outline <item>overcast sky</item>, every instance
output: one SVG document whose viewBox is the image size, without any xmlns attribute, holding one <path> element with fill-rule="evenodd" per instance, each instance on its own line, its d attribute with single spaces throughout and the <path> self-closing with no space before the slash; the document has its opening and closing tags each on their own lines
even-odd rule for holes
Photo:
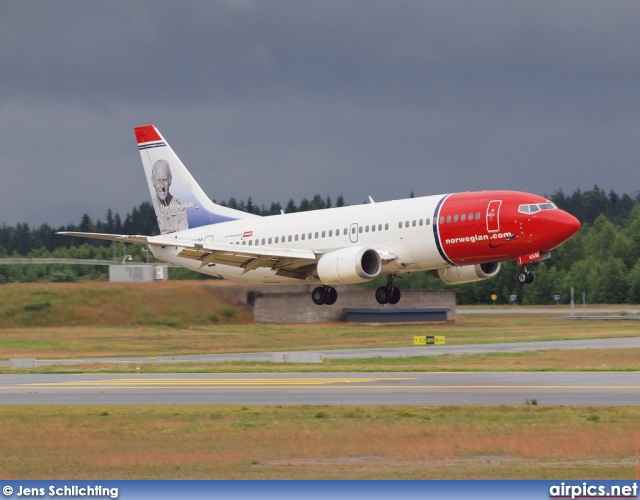
<svg viewBox="0 0 640 500">
<path fill-rule="evenodd" d="M 341 193 L 349 204 L 360 204 L 370 195 L 378 201 L 467 190 L 510 189 L 549 195 L 561 187 L 566 193 L 595 186 L 636 196 L 640 186 L 640 1 L 349 1 L 206 0 L 198 1 L 0 1 L 0 224 L 77 224 L 84 213 L 103 220 L 108 207 L 123 215 L 150 198 L 132 127 L 149 123 L 155 124 L 212 200 L 251 199 L 259 205 L 311 197 L 317 193 L 335 199 Z"/>
</svg>

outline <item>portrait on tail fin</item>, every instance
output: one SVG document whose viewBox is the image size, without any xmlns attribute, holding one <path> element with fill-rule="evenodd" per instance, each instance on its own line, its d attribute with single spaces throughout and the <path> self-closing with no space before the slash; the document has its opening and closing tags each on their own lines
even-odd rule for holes
<svg viewBox="0 0 640 500">
<path fill-rule="evenodd" d="M 242 219 L 255 218 L 255 215 L 221 206 L 211 201 L 192 176 L 180 159 L 155 127 L 152 124 L 134 128 L 139 150 L 161 234 L 168 234 L 218 223 Z"/>
<path fill-rule="evenodd" d="M 188 229 L 188 223 L 186 207 L 184 203 L 170 193 L 170 188 L 172 181 L 172 175 L 169 163 L 165 159 L 160 159 L 155 162 L 152 167 L 151 182 L 155 190 L 156 195 L 153 198 L 153 204 L 157 218 L 160 231 L 162 234 L 171 233 L 183 230 Z"/>
</svg>

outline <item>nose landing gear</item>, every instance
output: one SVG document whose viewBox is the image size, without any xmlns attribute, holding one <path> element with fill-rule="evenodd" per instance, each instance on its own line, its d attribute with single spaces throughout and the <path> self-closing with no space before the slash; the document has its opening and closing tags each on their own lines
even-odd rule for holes
<svg viewBox="0 0 640 500">
<path fill-rule="evenodd" d="M 526 267 L 523 266 L 522 270 L 518 275 L 518 281 L 523 284 L 529 284 L 533 282 L 534 278 L 534 276 L 532 272 L 528 271 Z"/>
</svg>

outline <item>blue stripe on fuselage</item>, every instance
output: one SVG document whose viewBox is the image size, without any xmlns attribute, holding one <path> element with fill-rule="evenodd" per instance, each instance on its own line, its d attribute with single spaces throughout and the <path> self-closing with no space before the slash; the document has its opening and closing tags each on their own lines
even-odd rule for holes
<svg viewBox="0 0 640 500">
<path fill-rule="evenodd" d="M 433 222 L 434 239 L 438 250 L 442 258 L 451 265 L 455 265 L 447 256 L 444 251 L 441 245 L 438 230 L 439 220 L 439 216 L 440 210 L 444 202 L 452 194 L 449 194 L 444 196 L 438 203 L 435 210 Z"/>
</svg>

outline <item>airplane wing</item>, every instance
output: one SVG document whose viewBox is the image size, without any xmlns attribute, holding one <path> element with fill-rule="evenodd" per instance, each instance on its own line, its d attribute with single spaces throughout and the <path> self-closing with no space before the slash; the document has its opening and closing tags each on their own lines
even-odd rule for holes
<svg viewBox="0 0 640 500">
<path fill-rule="evenodd" d="M 243 273 L 262 267 L 268 267 L 279 271 L 295 273 L 298 278 L 305 279 L 317 261 L 319 255 L 315 251 L 304 249 L 290 249 L 286 248 L 237 245 L 208 242 L 197 242 L 164 236 L 148 237 L 148 243 L 168 247 L 173 246 L 180 249 L 179 257 L 200 261 L 200 267 L 217 264 L 243 268 Z"/>
<path fill-rule="evenodd" d="M 180 248 L 179 257 L 200 261 L 200 267 L 217 264 L 243 268 L 243 273 L 262 267 L 276 268 L 278 274 L 301 279 L 305 279 L 311 271 L 321 254 L 311 250 L 253 246 L 242 246 L 209 242 L 197 242 L 166 236 L 121 235 L 98 233 L 73 232 L 60 232 L 56 234 L 129 243 L 136 243 Z"/>
<path fill-rule="evenodd" d="M 242 274 L 262 267 L 266 267 L 276 270 L 277 275 L 293 278 L 306 279 L 312 271 L 320 257 L 327 252 L 305 249 L 294 249 L 274 247 L 236 245 L 210 242 L 196 242 L 166 235 L 154 236 L 132 235 L 119 235 L 99 233 L 69 232 L 58 232 L 63 235 L 151 245 L 158 245 L 164 247 L 175 247 L 180 250 L 177 255 L 182 258 L 200 261 L 200 267 L 217 264 L 242 268 Z M 376 248 L 383 262 L 388 262 L 395 259 L 396 255 L 387 247 Z"/>
</svg>

